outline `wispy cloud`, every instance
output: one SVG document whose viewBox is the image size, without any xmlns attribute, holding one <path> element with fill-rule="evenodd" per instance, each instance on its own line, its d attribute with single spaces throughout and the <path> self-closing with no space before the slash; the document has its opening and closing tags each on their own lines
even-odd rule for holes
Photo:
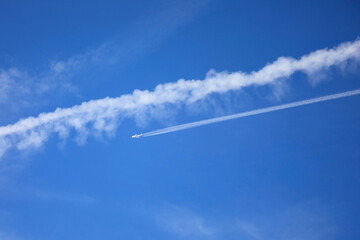
<svg viewBox="0 0 360 240">
<path fill-rule="evenodd" d="M 28 192 L 31 196 L 41 200 L 50 201 L 54 201 L 66 203 L 71 203 L 88 204 L 95 203 L 96 199 L 87 195 L 82 195 L 65 193 L 61 192 L 52 192 L 36 190 L 33 189 Z"/>
<path fill-rule="evenodd" d="M 204 219 L 199 215 L 187 209 L 172 205 L 164 208 L 154 214 L 154 217 L 158 225 L 165 230 L 171 233 L 185 237 L 200 236 L 211 237 L 215 232 L 215 230 L 206 224 Z"/>
<path fill-rule="evenodd" d="M 94 204 L 100 201 L 99 200 L 87 194 L 58 190 L 48 190 L 40 189 L 29 186 L 24 186 L 23 184 L 19 184 L 13 175 L 9 175 L 9 171 L 6 172 L 2 171 L 1 180 L 7 180 L 6 184 L 0 185 L 0 198 L 10 200 L 24 200 L 28 201 L 55 204 L 72 204 L 80 206 L 84 206 Z M 0 224 L 1 222 L 2 215 L 5 216 L 5 213 L 0 210 Z"/>
<path fill-rule="evenodd" d="M 113 134 L 122 118 L 128 117 L 136 119 L 145 115 L 152 116 L 156 109 L 168 106 L 188 105 L 205 98 L 211 94 L 220 94 L 235 90 L 240 90 L 252 86 L 270 85 L 287 79 L 296 72 L 303 72 L 311 76 L 322 71 L 326 71 L 329 67 L 344 66 L 348 61 L 358 63 L 360 59 L 360 40 L 343 43 L 333 49 L 321 49 L 297 59 L 289 57 L 280 57 L 274 62 L 257 71 L 246 73 L 240 71 L 236 72 L 217 72 L 213 70 L 209 71 L 204 80 L 189 80 L 181 79 L 176 82 L 161 84 L 157 85 L 153 91 L 145 90 L 136 90 L 132 93 L 113 98 L 107 98 L 85 102 L 70 108 L 58 108 L 53 112 L 40 114 L 36 117 L 30 117 L 0 128 L 0 154 L 4 154 L 8 149 L 15 148 L 19 150 L 35 149 L 43 145 L 51 135 L 55 134 L 64 139 L 68 137 L 71 131 L 76 131 L 79 144 L 84 142 L 88 135 Z"/>
<path fill-rule="evenodd" d="M 237 226 L 240 230 L 241 234 L 244 234 L 251 238 L 251 239 L 258 240 L 264 239 L 262 235 L 262 229 L 260 228 L 256 225 L 255 224 L 240 220 L 237 220 Z"/>
<path fill-rule="evenodd" d="M 10 112 L 17 112 L 21 109 L 44 103 L 45 95 L 47 100 L 51 94 L 69 94 L 81 96 L 81 90 L 76 86 L 81 83 L 76 79 L 81 78 L 82 73 L 87 73 L 89 70 L 101 72 L 104 76 L 104 69 L 110 66 L 114 66 L 118 69 L 123 67 L 151 49 L 180 27 L 191 21 L 209 1 L 203 0 L 201 1 L 174 1 L 167 3 L 158 4 L 155 8 L 140 14 L 133 19 L 129 19 L 129 26 L 122 34 L 121 38 L 117 37 L 98 46 L 81 53 L 76 54 L 65 59 L 59 59 L 51 61 L 42 71 L 29 71 L 23 68 L 15 67 L 4 69 L 0 67 L 0 111 L 3 115 Z"/>
<path fill-rule="evenodd" d="M 9 222 L 9 219 L 11 219 L 12 213 L 8 211 L 0 209 L 0 239 L 3 240 L 19 240 L 24 238 L 20 238 L 18 234 L 10 228 L 7 226 Z"/>
<path fill-rule="evenodd" d="M 49 69 L 48 71 L 36 74 L 30 74 L 25 70 L 14 67 L 7 69 L 0 69 L 0 111 L 2 115 L 7 115 L 4 113 L 16 112 L 20 109 L 33 106 L 41 98 L 45 94 L 49 93 L 56 89 L 58 92 L 75 93 L 77 90 L 75 86 L 65 79 L 66 78 L 52 69 Z"/>
<path fill-rule="evenodd" d="M 326 213 L 325 208 L 316 201 L 310 201 L 283 208 L 276 211 L 270 209 L 271 215 L 268 214 L 253 216 L 252 220 L 237 219 L 236 224 L 238 229 L 238 233 L 243 239 L 260 240 L 266 239 L 271 240 L 280 240 L 301 239 L 316 240 L 335 239 L 337 229 L 328 213 Z"/>
<path fill-rule="evenodd" d="M 19 240 L 22 239 L 18 237 L 15 233 L 6 231 L 1 231 L 0 229 L 0 239 L 5 240 Z"/>
<path fill-rule="evenodd" d="M 88 69 L 93 67 L 97 68 L 109 65 L 116 65 L 117 68 L 122 67 L 144 53 L 152 48 L 175 31 L 180 27 L 192 21 L 211 0 L 189 1 L 191 0 L 180 1 L 176 0 L 159 4 L 154 4 L 153 8 L 141 14 L 134 20 L 129 23 L 121 38 L 108 41 L 97 48 L 91 49 L 84 53 L 75 55 L 65 60 L 55 61 L 51 64 L 51 70 L 58 74 L 63 73 L 67 73 L 78 70 L 84 67 Z"/>
</svg>

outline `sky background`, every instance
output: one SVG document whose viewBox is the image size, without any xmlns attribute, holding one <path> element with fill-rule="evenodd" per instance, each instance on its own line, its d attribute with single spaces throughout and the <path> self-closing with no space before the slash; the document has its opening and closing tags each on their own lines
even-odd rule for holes
<svg viewBox="0 0 360 240">
<path fill-rule="evenodd" d="M 299 72 L 273 85 L 256 86 L 214 95 L 187 106 L 181 104 L 166 107 L 153 116 L 143 116 L 135 119 L 124 118 L 114 134 L 91 137 L 80 143 L 74 132 L 65 140 L 53 136 L 38 149 L 24 151 L 9 150 L 0 160 L 0 240 L 107 239 L 242 239 L 246 240 L 281 239 L 360 239 L 360 233 L 360 95 L 352 97 L 225 122 L 147 138 L 131 139 L 133 134 L 184 123 L 246 111 L 360 88 L 358 63 L 350 62 L 345 68 L 335 68 L 310 76 Z M 323 0 L 311 1 L 162 1 L 20 1 L 1 1 L 0 9 L 0 126 L 12 124 L 20 119 L 52 111 L 59 107 L 69 107 L 91 100 L 131 93 L 135 89 L 152 89 L 159 84 L 185 79 L 204 79 L 209 70 L 250 72 L 259 70 L 282 55 L 297 58 L 319 49 L 334 47 L 344 42 L 356 40 L 360 35 L 360 5 L 358 1 Z"/>
</svg>

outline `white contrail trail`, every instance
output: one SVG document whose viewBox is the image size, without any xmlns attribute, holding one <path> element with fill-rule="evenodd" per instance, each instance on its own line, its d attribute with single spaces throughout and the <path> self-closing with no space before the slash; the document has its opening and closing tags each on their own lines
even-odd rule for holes
<svg viewBox="0 0 360 240">
<path fill-rule="evenodd" d="M 281 105 L 254 110 L 246 112 L 220 117 L 189 123 L 184 124 L 165 128 L 137 135 L 140 137 L 147 137 L 178 131 L 218 122 L 220 122 L 233 119 L 246 117 L 280 110 L 301 106 L 331 100 L 355 95 L 360 94 L 360 89 L 355 90 L 321 97 L 310 99 L 299 101 Z"/>
<path fill-rule="evenodd" d="M 79 144 L 84 144 L 89 136 L 114 135 L 123 118 L 133 118 L 140 122 L 149 117 L 161 116 L 161 110 L 168 107 L 177 106 L 187 106 L 215 95 L 220 95 L 232 91 L 239 91 L 250 87 L 263 86 L 276 86 L 287 80 L 294 74 L 298 72 L 304 73 L 311 78 L 334 67 L 346 70 L 347 66 L 360 63 L 360 38 L 350 42 L 345 42 L 333 48 L 316 50 L 297 59 L 290 57 L 279 57 L 276 61 L 267 64 L 259 70 L 247 73 L 242 71 L 229 72 L 225 71 L 221 72 L 210 70 L 203 79 L 179 79 L 178 81 L 159 84 L 152 90 L 135 90 L 129 94 L 124 94 L 117 97 L 108 97 L 96 100 L 92 100 L 67 108 L 58 108 L 52 112 L 44 112 L 36 116 L 24 118 L 12 124 L 0 126 L 0 160 L 10 150 L 25 151 L 39 148 L 53 136 L 57 136 L 63 140 L 75 135 L 75 139 Z M 12 76 L 0 70 L 0 81 L 7 82 Z M 134 134 L 134 138 L 141 137 Z"/>
</svg>

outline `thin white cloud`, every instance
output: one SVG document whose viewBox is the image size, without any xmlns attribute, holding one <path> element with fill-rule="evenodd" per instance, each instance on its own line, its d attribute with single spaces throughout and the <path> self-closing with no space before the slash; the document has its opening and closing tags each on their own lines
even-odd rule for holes
<svg viewBox="0 0 360 240">
<path fill-rule="evenodd" d="M 14 67 L 7 69 L 0 68 L 0 113 L 5 116 L 10 112 L 17 112 L 21 109 L 44 104 L 44 99 L 48 100 L 51 94 L 71 94 L 77 96 L 81 96 L 81 92 L 76 85 L 80 83 L 76 80 L 83 73 L 96 69 L 103 75 L 103 69 L 109 66 L 116 66 L 117 69 L 134 60 L 144 53 L 149 51 L 160 42 L 180 27 L 191 21 L 195 16 L 199 14 L 205 5 L 209 3 L 209 0 L 195 1 L 174 1 L 170 3 L 166 2 L 158 5 L 147 12 L 141 13 L 133 19 L 129 19 L 129 29 L 125 29 L 120 38 L 114 37 L 114 40 L 104 43 L 99 46 L 61 60 L 53 60 L 45 70 L 37 72 L 27 70 L 23 68 Z"/>
<path fill-rule="evenodd" d="M 103 99 L 89 101 L 69 108 L 58 108 L 53 112 L 40 114 L 36 117 L 30 117 L 0 128 L 0 153 L 4 154 L 8 149 L 13 148 L 20 150 L 34 149 L 43 145 L 51 135 L 57 134 L 61 138 L 67 138 L 71 131 L 76 131 L 79 142 L 84 142 L 88 135 L 109 134 L 113 134 L 121 119 L 126 117 L 137 118 L 144 115 L 149 115 L 159 107 L 191 104 L 212 94 L 221 94 L 233 90 L 240 90 L 247 87 L 254 86 L 271 85 L 280 80 L 284 81 L 296 72 L 303 72 L 311 76 L 332 67 L 342 66 L 348 62 L 360 62 L 360 40 L 355 41 L 343 43 L 333 49 L 321 49 L 297 59 L 290 57 L 279 57 L 275 62 L 268 64 L 260 70 L 249 73 L 239 72 L 217 72 L 211 69 L 203 80 L 187 80 L 181 79 L 176 82 L 161 84 L 157 85 L 153 91 L 145 90 L 134 90 L 132 94 L 128 94 L 113 98 L 107 97 Z"/>
<path fill-rule="evenodd" d="M 158 225 L 165 230 L 174 234 L 179 235 L 184 237 L 199 236 L 204 236 L 208 237 L 212 236 L 215 232 L 215 230 L 208 226 L 203 218 L 197 214 L 187 209 L 172 205 L 166 207 L 160 211 L 155 214 L 154 217 Z"/>
<path fill-rule="evenodd" d="M 61 75 L 53 70 L 37 74 L 30 74 L 25 70 L 14 67 L 7 69 L 0 69 L 0 111 L 4 116 L 10 110 L 15 111 L 21 108 L 32 106 L 41 96 L 56 89 L 59 91 L 70 92 L 76 92 L 76 88 L 66 80 L 65 76 Z"/>
<path fill-rule="evenodd" d="M 13 77 L 15 69 L 11 69 L 8 71 L 1 70 L 0 73 L 0 102 L 3 102 L 8 96 L 9 89 L 10 89 L 13 87 L 14 81 Z"/>
<path fill-rule="evenodd" d="M 96 202 L 96 199 L 87 195 L 82 195 L 65 193 L 61 192 L 53 192 L 43 191 L 31 189 L 29 192 L 29 195 L 42 200 L 55 201 L 61 202 L 68 203 L 91 204 Z"/>
<path fill-rule="evenodd" d="M 237 226 L 239 229 L 241 233 L 243 233 L 248 236 L 252 239 L 256 240 L 260 240 L 264 239 L 262 235 L 263 234 L 261 229 L 257 226 L 252 223 L 251 223 L 244 221 L 238 220 L 237 222 Z"/>
<path fill-rule="evenodd" d="M 0 239 L 3 240 L 19 240 L 24 238 L 20 238 L 19 235 L 10 228 L 7 226 L 12 216 L 12 212 L 6 210 L 0 209 Z"/>
<path fill-rule="evenodd" d="M 336 239 L 338 230 L 329 213 L 330 211 L 323 205 L 325 204 L 320 205 L 319 202 L 313 201 L 305 202 L 281 209 L 274 210 L 272 209 L 262 215 L 258 215 L 252 216 L 252 220 L 247 220 L 239 219 L 236 221 L 237 235 L 243 239 L 256 240 L 296 240 L 300 239 L 315 240 Z"/>
<path fill-rule="evenodd" d="M 0 229 L 0 239 L 3 240 L 19 240 L 22 239 L 18 237 L 15 233 L 6 231 L 1 231 Z"/>
<path fill-rule="evenodd" d="M 129 22 L 129 27 L 125 30 L 120 39 L 109 41 L 96 48 L 89 50 L 82 54 L 75 55 L 65 60 L 55 61 L 51 64 L 51 70 L 57 74 L 65 74 L 83 67 L 87 69 L 91 67 L 99 67 L 116 64 L 117 68 L 121 67 L 128 62 L 133 60 L 140 55 L 152 48 L 177 29 L 182 26 L 193 20 L 211 0 L 204 0 L 196 1 L 187 0 L 183 1 L 175 0 L 176 1 L 166 2 L 161 4 L 155 5 L 153 9 L 149 9 L 145 13 L 139 14 L 135 20 Z"/>
<path fill-rule="evenodd" d="M 11 68 L 9 69 L 0 69 L 0 104 L 8 104 L 8 100 L 13 97 L 16 96 L 21 95 L 25 95 L 30 91 L 29 86 L 29 77 L 26 73 L 22 71 L 17 68 Z"/>
</svg>

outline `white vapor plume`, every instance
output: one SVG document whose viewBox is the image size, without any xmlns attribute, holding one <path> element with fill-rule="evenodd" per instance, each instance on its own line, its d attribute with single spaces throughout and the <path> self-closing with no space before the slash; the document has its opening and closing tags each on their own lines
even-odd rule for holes
<svg viewBox="0 0 360 240">
<path fill-rule="evenodd" d="M 295 107 L 321 102 L 327 101 L 340 98 L 347 97 L 355 95 L 360 94 L 360 89 L 356 89 L 358 90 L 349 91 L 341 93 L 321 97 L 310 99 L 304 100 L 290 103 L 261 109 L 235 114 L 204 120 L 194 122 L 165 128 L 137 135 L 143 137 L 148 137 L 168 133 L 187 129 L 201 126 L 219 122 L 240 118 L 261 114 L 265 113 L 272 112 Z"/>
<path fill-rule="evenodd" d="M 187 80 L 181 79 L 176 82 L 161 84 L 157 85 L 153 91 L 145 90 L 136 90 L 131 94 L 122 95 L 118 97 L 93 100 L 68 108 L 58 108 L 53 112 L 40 114 L 36 117 L 30 117 L 9 125 L 0 127 L 0 157 L 10 149 L 26 150 L 38 148 L 54 134 L 65 140 L 73 130 L 77 133 L 77 139 L 80 143 L 84 143 L 89 135 L 98 135 L 104 133 L 113 134 L 121 119 L 127 117 L 136 118 L 145 114 L 152 114 L 153 110 L 161 107 L 182 104 L 190 104 L 202 99 L 213 93 L 221 94 L 233 90 L 239 90 L 246 87 L 273 84 L 280 79 L 284 80 L 299 71 L 311 75 L 325 70 L 333 66 L 343 67 L 347 62 L 352 61 L 358 63 L 360 59 L 360 38 L 352 42 L 345 42 L 332 49 L 322 49 L 303 56 L 299 59 L 288 57 L 280 57 L 274 62 L 257 71 L 246 73 L 240 71 L 231 73 L 210 71 L 204 80 Z"/>
</svg>

